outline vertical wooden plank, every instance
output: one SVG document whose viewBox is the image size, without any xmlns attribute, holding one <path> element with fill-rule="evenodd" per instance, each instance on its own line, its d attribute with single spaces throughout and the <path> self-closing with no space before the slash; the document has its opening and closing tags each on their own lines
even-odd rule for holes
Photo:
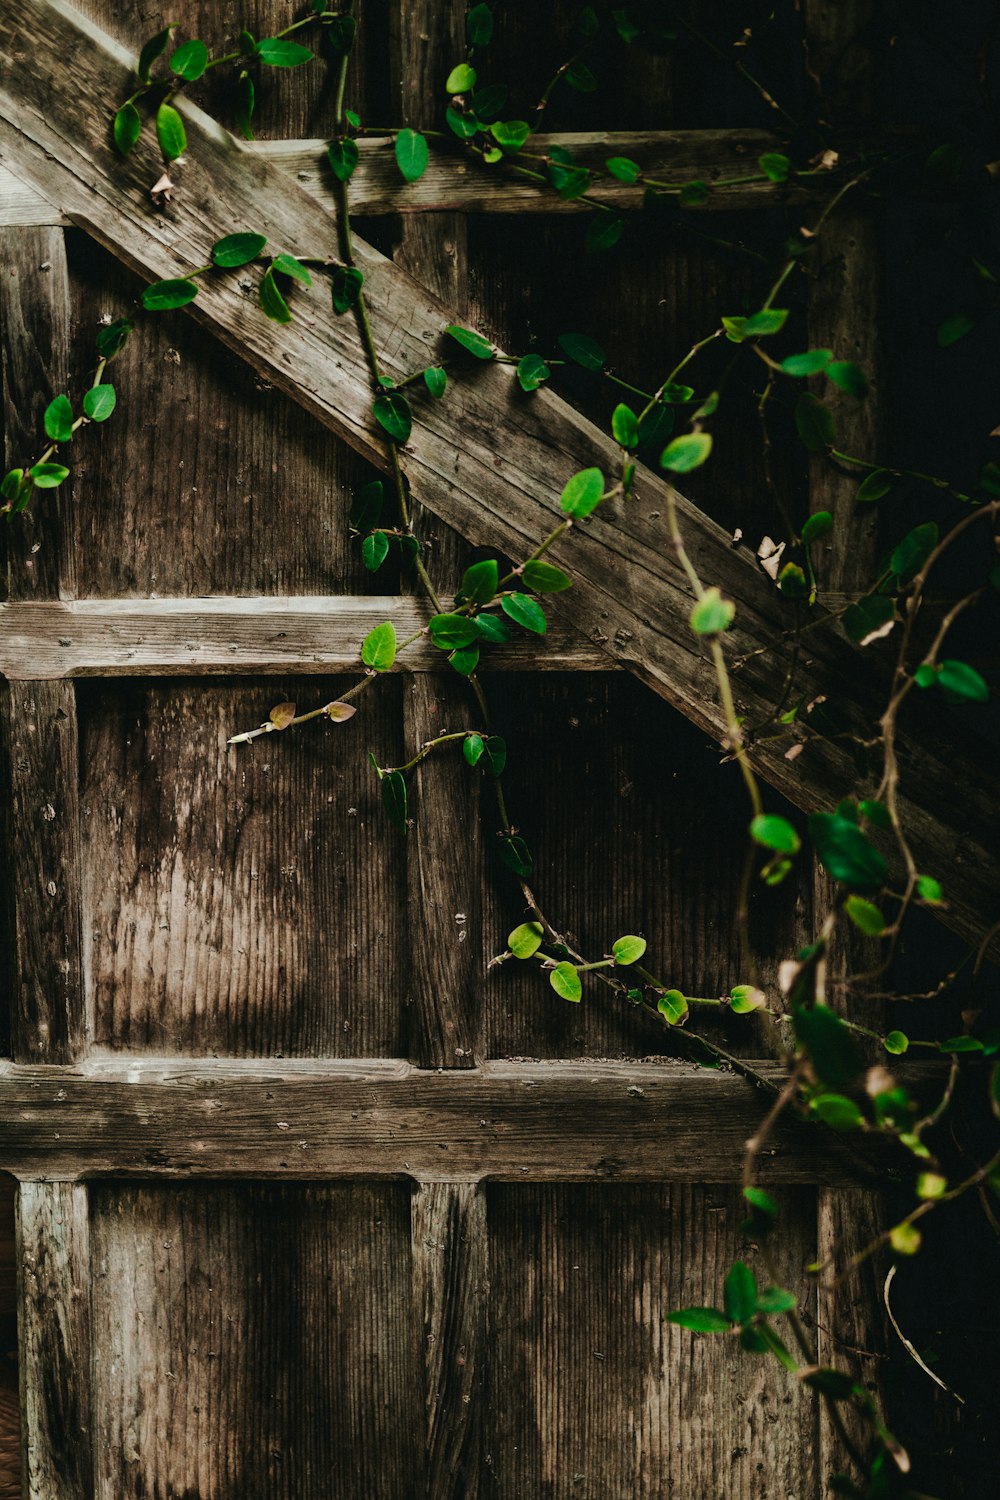
<svg viewBox="0 0 1000 1500">
<path fill-rule="evenodd" d="M 93 1493 L 90 1414 L 91 1360 L 89 1237 L 87 1189 L 70 1182 L 24 1182 L 19 1186 L 18 1205 L 20 1332 L 20 1383 L 23 1419 L 23 1470 L 27 1500 L 89 1500 Z"/>
</svg>

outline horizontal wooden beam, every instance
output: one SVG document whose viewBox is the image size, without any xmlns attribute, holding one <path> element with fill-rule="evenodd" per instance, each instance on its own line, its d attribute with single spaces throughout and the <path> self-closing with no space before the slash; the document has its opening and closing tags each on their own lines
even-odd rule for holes
<svg viewBox="0 0 1000 1500">
<path fill-rule="evenodd" d="M 79 1179 L 109 1174 L 186 1177 L 364 1178 L 406 1176 L 427 1181 L 569 1181 L 588 1180 L 728 1182 L 738 1180 L 744 1143 L 757 1127 L 771 1097 L 732 1073 L 708 1071 L 671 1059 L 641 1062 L 490 1063 L 471 1070 L 422 1071 L 397 1061 L 192 1060 L 118 1055 L 92 1058 L 74 1067 L 0 1064 L 0 1164 L 24 1179 Z M 775 1133 L 761 1161 L 761 1176 L 770 1182 L 847 1182 L 857 1180 L 858 1170 L 838 1139 L 812 1125 L 788 1119 Z M 784 1076 L 776 1063 L 753 1064 L 771 1079 Z"/>
<path fill-rule="evenodd" d="M 136 60 L 63 0 L 37 0 L 30 10 L 7 13 L 0 106 L 0 158 L 147 281 L 203 264 L 217 235 L 243 227 L 262 231 L 273 246 L 312 256 L 333 250 L 331 218 L 316 200 L 191 104 L 179 102 L 188 126 L 190 163 L 167 214 L 151 211 L 148 190 L 162 168 L 155 149 L 144 141 L 124 163 L 115 157 L 106 128 L 107 104 L 122 92 Z M 737 707 L 749 726 L 770 724 L 789 660 L 780 645 L 789 623 L 787 607 L 747 550 L 657 476 L 642 470 L 631 503 L 603 507 L 552 550 L 575 579 L 571 594 L 553 601 L 612 659 L 624 665 L 718 742 L 726 733 L 709 653 L 687 624 L 693 599 L 669 538 L 666 518 L 672 498 L 688 554 L 700 575 L 737 603 L 725 648 L 743 663 L 735 679 Z M 443 401 L 423 403 L 401 460 L 416 497 L 472 544 L 523 559 L 562 517 L 557 499 L 571 473 L 593 464 L 611 476 L 620 470 L 621 453 L 611 439 L 548 389 L 526 398 L 508 366 L 490 362 L 458 373 Z M 335 315 L 326 296 L 295 296 L 295 321 L 280 328 L 265 320 L 230 277 L 209 277 L 188 311 L 259 372 L 372 462 L 387 468 L 386 447 L 372 418 L 370 376 L 352 319 Z M 918 867 L 942 881 L 949 903 L 939 914 L 965 938 L 978 942 L 1000 915 L 1000 865 L 990 759 L 966 736 L 954 746 L 918 729 L 900 746 L 901 812 Z M 824 698 L 843 718 L 836 739 L 823 739 L 798 723 L 750 744 L 760 774 L 800 808 L 829 808 L 860 785 L 852 743 L 870 736 L 888 689 L 888 674 L 872 650 L 860 655 L 833 626 L 812 631 L 795 664 L 794 689 L 807 703 Z M 355 249 L 386 374 L 405 379 L 445 353 L 441 333 L 454 316 L 443 304 L 356 236 Z"/>
<path fill-rule="evenodd" d="M 401 639 L 424 627 L 431 612 L 416 599 L 397 596 L 184 598 L 20 602 L 0 606 L 0 675 L 12 681 L 83 677 L 195 675 L 300 674 L 361 671 L 360 646 L 365 635 L 382 620 L 391 619 Z M 499 671 L 615 670 L 608 656 L 565 622 L 556 619 L 544 638 L 523 635 L 484 654 L 483 667 Z M 396 670 L 422 672 L 451 671 L 446 656 L 424 636 L 397 657 Z"/>
</svg>

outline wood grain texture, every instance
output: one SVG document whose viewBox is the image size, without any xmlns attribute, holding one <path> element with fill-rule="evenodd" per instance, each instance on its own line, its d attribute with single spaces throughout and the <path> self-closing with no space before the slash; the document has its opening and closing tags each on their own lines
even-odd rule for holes
<svg viewBox="0 0 1000 1500">
<path fill-rule="evenodd" d="M 484 1373 L 491 1356 L 484 1336 L 488 1294 L 486 1198 L 482 1189 L 470 1184 L 421 1183 L 414 1191 L 412 1202 L 412 1245 L 415 1309 L 423 1318 L 423 1355 L 425 1386 L 426 1494 L 436 1500 L 475 1500 L 480 1492 Z"/>
<path fill-rule="evenodd" d="M 736 1074 L 706 1071 L 668 1059 L 644 1062 L 490 1063 L 478 1069 L 420 1070 L 390 1059 L 341 1061 L 139 1058 L 104 1054 L 74 1068 L 0 1064 L 0 1143 L 6 1168 L 22 1178 L 108 1175 L 320 1178 L 408 1176 L 420 1181 L 471 1182 L 484 1177 L 518 1181 L 733 1181 L 739 1177 L 743 1145 L 761 1117 L 763 1095 Z M 867 1162 L 818 1127 L 785 1119 L 760 1164 L 763 1182 L 858 1182 Z M 940 1074 L 911 1068 L 903 1075 L 911 1088 L 931 1088 Z M 756 1066 L 771 1081 L 785 1076 L 780 1066 L 767 1060 Z"/>
<path fill-rule="evenodd" d="M 402 1184 L 316 1186 L 140 1185 L 116 1182 L 91 1189 L 93 1241 L 95 1500 L 175 1495 L 211 1500 L 302 1500 L 407 1500 L 418 1492 L 421 1462 L 416 1350 L 408 1273 L 408 1194 Z"/>
<path fill-rule="evenodd" d="M 92 1500 L 91 1445 L 91 1402 L 90 1248 L 87 1189 L 67 1181 L 26 1182 L 20 1184 L 17 1208 L 17 1237 L 19 1264 L 20 1338 L 19 1360 L 23 1424 L 24 1479 L 26 1500 Z"/>
<path fill-rule="evenodd" d="M 323 211 L 303 193 L 278 192 L 272 173 L 193 107 L 186 108 L 198 170 L 169 222 L 150 222 L 137 193 L 150 164 L 139 154 L 127 163 L 121 188 L 106 173 L 99 103 L 114 87 L 128 58 L 53 0 L 44 0 L 32 14 L 31 53 L 74 58 L 74 67 L 52 78 L 42 69 L 11 68 L 0 104 L 0 150 L 14 153 L 23 176 L 52 188 L 91 234 L 114 247 L 116 255 L 155 278 L 204 255 L 204 222 L 235 223 L 254 216 L 271 235 L 307 254 L 330 239 Z M 522 403 L 502 368 L 488 367 L 463 389 L 462 402 L 440 403 L 415 429 L 405 462 L 413 488 L 447 523 L 458 525 L 472 544 L 487 543 L 510 555 L 523 555 L 559 514 L 555 500 L 570 472 L 589 462 L 615 467 L 609 442 L 546 391 Z M 598 513 L 558 555 L 575 575 L 573 613 L 594 640 L 714 736 L 722 731 L 707 658 L 686 625 L 690 602 L 679 571 L 663 543 L 663 482 L 643 476 L 637 503 L 613 520 Z M 954 900 L 942 917 L 970 938 L 995 922 L 995 857 L 983 841 L 993 797 L 980 768 L 951 747 L 935 756 L 913 736 L 904 781 L 910 795 L 904 811 L 917 860 L 937 867 Z M 230 345 L 370 458 L 382 457 L 370 429 L 360 352 L 331 316 L 320 312 L 280 333 L 245 314 L 221 280 L 200 294 L 196 314 Z M 736 680 L 739 709 L 753 722 L 767 716 L 778 664 L 746 654 L 781 629 L 778 595 L 720 530 L 689 505 L 678 503 L 681 523 L 694 564 L 739 603 L 729 645 L 745 662 Z M 392 327 L 392 340 L 382 339 L 389 372 L 418 368 L 448 314 L 399 272 L 359 245 L 379 329 Z M 760 773 L 798 804 L 831 803 L 856 780 L 853 760 L 841 743 L 812 739 L 805 754 L 790 762 L 781 738 L 758 741 L 751 750 Z M 875 686 L 847 644 L 817 631 L 800 685 L 808 697 L 820 690 L 862 710 Z M 14 58 L 28 43 L 15 20 L 5 46 Z M 495 434 L 502 411 L 508 447 L 502 458 L 496 451 Z M 60 81 L 73 73 L 72 92 Z"/>
<path fill-rule="evenodd" d="M 746 1356 L 731 1339 L 698 1336 L 664 1322 L 672 1308 L 717 1303 L 724 1277 L 735 1258 L 755 1259 L 736 1228 L 743 1217 L 737 1190 L 712 1187 L 492 1187 L 488 1190 L 491 1284 L 488 1337 L 492 1355 L 488 1401 L 488 1487 L 512 1500 L 605 1500 L 609 1496 L 653 1500 L 669 1494 L 739 1500 L 772 1500 L 776 1494 L 803 1497 L 822 1494 L 816 1451 L 814 1410 L 808 1394 L 773 1362 Z M 790 1194 L 782 1200 L 782 1269 L 808 1314 L 813 1295 L 801 1268 L 813 1253 L 812 1195 Z"/>
<path fill-rule="evenodd" d="M 386 825 L 366 746 L 388 765 L 400 762 L 398 683 L 378 683 L 351 725 L 308 724 L 277 747 L 269 739 L 228 747 L 229 735 L 262 721 L 276 701 L 323 704 L 345 689 L 343 678 L 298 683 L 291 677 L 279 684 L 202 684 L 195 694 L 188 684 L 89 686 L 83 701 L 81 756 L 87 988 L 95 1041 L 109 1046 L 158 1051 L 320 1056 L 400 1054 L 406 979 L 404 841 Z"/>
</svg>

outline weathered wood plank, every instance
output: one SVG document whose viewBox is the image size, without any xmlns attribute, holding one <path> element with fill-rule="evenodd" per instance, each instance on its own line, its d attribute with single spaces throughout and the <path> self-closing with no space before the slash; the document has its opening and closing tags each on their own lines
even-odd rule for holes
<svg viewBox="0 0 1000 1500">
<path fill-rule="evenodd" d="M 426 1494 L 434 1500 L 476 1500 L 479 1491 L 483 1412 L 482 1389 L 486 1361 L 485 1328 L 487 1302 L 486 1199 L 483 1189 L 472 1184 L 422 1183 L 416 1188 L 412 1202 L 412 1254 L 415 1310 L 423 1315 L 423 1355 L 425 1387 Z"/>
<path fill-rule="evenodd" d="M 6 1169 L 23 1178 L 108 1175 L 323 1178 L 409 1176 L 421 1181 L 532 1180 L 733 1181 L 739 1177 L 743 1145 L 761 1117 L 762 1096 L 737 1075 L 702 1070 L 668 1059 L 652 1062 L 489 1063 L 477 1069 L 422 1070 L 388 1059 L 345 1061 L 191 1059 L 103 1054 L 73 1068 L 0 1063 L 0 1144 Z M 760 1169 L 763 1182 L 857 1182 L 857 1164 L 830 1133 L 789 1120 L 777 1131 Z M 777 1064 L 762 1062 L 758 1071 L 773 1080 L 783 1075 Z M 923 1076 L 915 1067 L 904 1074 L 910 1087 Z"/>
<path fill-rule="evenodd" d="M 88 231 L 151 279 L 205 261 L 207 223 L 227 229 L 253 221 L 275 241 L 309 255 L 330 246 L 328 217 L 308 195 L 279 188 L 279 176 L 198 111 L 185 105 L 196 171 L 190 173 L 168 219 L 150 220 L 144 197 L 153 161 L 140 149 L 112 176 L 102 114 L 132 59 L 55 0 L 39 0 L 29 19 L 12 17 L 5 47 L 11 60 L 0 102 L 0 155 L 63 204 Z M 450 400 L 423 409 L 404 458 L 415 493 L 470 541 L 523 557 L 560 515 L 556 498 L 570 473 L 591 462 L 613 473 L 619 457 L 609 440 L 546 390 L 524 402 L 505 367 L 487 366 Z M 717 739 L 724 732 L 708 657 L 686 624 L 691 597 L 663 532 L 668 487 L 650 475 L 641 476 L 638 501 L 612 515 L 599 512 L 555 554 L 574 573 L 573 614 L 593 639 Z M 191 308 L 221 338 L 369 458 L 386 461 L 370 422 L 368 376 L 352 330 L 316 304 L 292 327 L 276 332 L 220 279 L 208 285 Z M 908 748 L 902 811 L 919 864 L 940 876 L 952 899 L 942 916 L 964 936 L 975 939 L 995 921 L 999 872 L 987 832 L 995 804 L 981 761 L 949 746 L 930 751 L 913 737 Z M 775 653 L 750 655 L 782 630 L 785 620 L 777 592 L 721 529 L 678 499 L 679 520 L 696 568 L 738 602 L 737 620 L 726 641 L 745 663 L 736 681 L 739 709 L 751 723 L 767 719 L 782 672 Z M 422 365 L 448 314 L 399 271 L 357 242 L 389 373 L 408 374 Z M 799 806 L 831 805 L 858 781 L 847 742 L 810 739 L 805 753 L 789 761 L 784 736 L 757 741 L 751 750 L 761 774 Z M 816 631 L 797 686 L 810 699 L 821 691 L 856 713 L 859 733 L 881 700 L 877 674 L 836 636 Z M 498 421 L 505 435 L 505 452 L 497 453 Z"/>
<path fill-rule="evenodd" d="M 9 168 L 0 168 L 0 228 L 20 227 L 59 226 L 68 222 L 64 214 L 56 207 L 50 203 L 33 187 L 24 183 Z"/>
<path fill-rule="evenodd" d="M 392 619 L 400 639 L 421 629 L 432 611 L 421 600 L 391 596 L 110 599 L 33 602 L 0 605 L 0 674 L 13 682 L 90 677 L 244 675 L 361 670 L 360 645 L 366 633 L 383 620 Z M 615 670 L 615 664 L 567 622 L 555 621 L 544 640 L 521 638 L 484 654 L 485 670 Z M 444 655 L 425 638 L 399 654 L 394 670 L 407 673 L 452 672 Z"/>
<path fill-rule="evenodd" d="M 91 1410 L 90 1251 L 87 1188 L 67 1181 L 23 1181 L 18 1191 L 17 1236 L 19 1263 L 20 1340 L 19 1363 L 23 1426 L 25 1500 L 92 1500 L 91 1443 Z"/>
</svg>

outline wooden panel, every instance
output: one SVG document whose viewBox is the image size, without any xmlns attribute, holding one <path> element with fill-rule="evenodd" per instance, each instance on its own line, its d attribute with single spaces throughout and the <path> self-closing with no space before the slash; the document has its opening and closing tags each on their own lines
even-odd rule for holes
<svg viewBox="0 0 1000 1500">
<path fill-rule="evenodd" d="M 348 1500 L 407 1500 L 420 1464 L 413 1328 L 407 1267 L 408 1195 L 403 1186 L 251 1187 L 141 1187 L 125 1183 L 92 1189 L 94 1279 L 96 1500 L 167 1495 L 213 1500 Z"/>
<path fill-rule="evenodd" d="M 0 605 L 0 672 L 10 680 L 40 680 L 77 677 L 310 673 L 358 670 L 361 639 L 379 622 L 391 617 L 400 639 L 422 629 L 432 611 L 417 599 L 378 595 L 371 597 L 284 597 L 50 601 Z M 487 671 L 615 670 L 606 655 L 568 625 L 556 620 L 543 640 L 523 638 L 490 650 L 482 664 Z M 397 671 L 453 673 L 444 655 L 424 638 L 397 658 Z"/>
<path fill-rule="evenodd" d="M 410 1176 L 422 1181 L 471 1182 L 484 1177 L 511 1180 L 733 1181 L 739 1174 L 743 1145 L 760 1120 L 762 1095 L 736 1074 L 701 1070 L 669 1059 L 648 1062 L 492 1063 L 478 1069 L 420 1070 L 386 1059 L 311 1062 L 94 1056 L 78 1069 L 0 1064 L 0 1143 L 6 1168 L 24 1178 L 118 1174 L 305 1178 Z M 855 1183 L 872 1171 L 886 1175 L 884 1152 L 866 1159 L 858 1146 L 786 1117 L 759 1164 L 763 1181 Z M 940 1069 L 900 1071 L 908 1087 L 927 1089 L 940 1082 Z M 754 1065 L 771 1084 L 785 1076 L 782 1066 L 767 1060 Z"/>
<path fill-rule="evenodd" d="M 258 1054 L 363 1055 L 400 1052 L 404 990 L 404 843 L 385 823 L 366 745 L 385 763 L 399 763 L 399 699 L 397 683 L 378 683 L 352 726 L 310 725 L 277 747 L 268 738 L 250 746 L 228 747 L 228 736 L 265 718 L 269 705 L 287 698 L 328 702 L 344 687 L 336 679 L 302 684 L 287 679 L 278 687 L 260 684 L 148 685 L 141 682 L 114 689 L 90 687 L 84 695 L 82 742 L 86 969 L 96 1041 L 115 1047 Z"/>
<path fill-rule="evenodd" d="M 86 1189 L 70 1182 L 22 1182 L 18 1195 L 17 1222 L 19 1269 L 21 1399 L 24 1418 L 24 1473 L 26 1500 L 91 1500 L 91 1434 L 90 1247 Z"/>
<path fill-rule="evenodd" d="M 710 1187 L 494 1188 L 488 1190 L 491 1281 L 488 1340 L 493 1351 L 486 1436 L 488 1487 L 513 1500 L 604 1500 L 611 1495 L 657 1500 L 668 1494 L 746 1500 L 770 1500 L 776 1495 L 820 1496 L 812 1397 L 773 1362 L 743 1354 L 733 1339 L 694 1336 L 663 1321 L 673 1307 L 717 1303 L 723 1278 L 736 1257 L 754 1260 L 752 1248 L 739 1237 L 737 1226 L 743 1216 L 737 1191 Z M 808 1193 L 783 1199 L 782 1271 L 807 1308 L 813 1296 L 801 1269 L 813 1252 L 812 1197 Z"/>
</svg>

